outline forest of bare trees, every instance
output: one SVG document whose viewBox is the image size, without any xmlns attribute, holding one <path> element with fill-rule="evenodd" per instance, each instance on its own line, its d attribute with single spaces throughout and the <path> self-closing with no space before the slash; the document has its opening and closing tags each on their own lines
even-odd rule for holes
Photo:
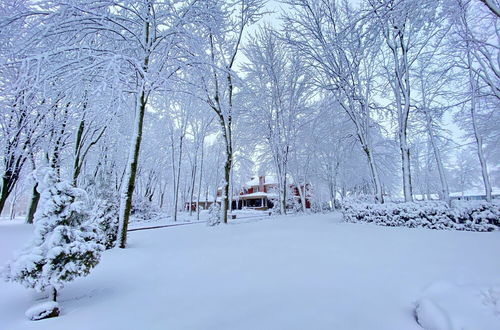
<svg viewBox="0 0 500 330">
<path fill-rule="evenodd" d="M 493 188 L 500 185 L 500 117 L 499 10 L 496 1 L 462 0 L 365 0 L 354 3 L 338 0 L 289 0 L 268 2 L 261 0 L 98 0 L 37 1 L 21 0 L 0 3 L 0 213 L 7 217 L 23 216 L 32 223 L 40 196 L 36 174 L 38 170 L 49 167 L 75 187 L 94 192 L 104 177 L 119 209 L 119 246 L 125 247 L 130 214 L 138 210 L 159 210 L 171 215 L 175 222 L 180 211 L 197 212 L 185 207 L 218 197 L 222 207 L 221 222 L 227 222 L 232 200 L 244 182 L 258 173 L 276 176 L 278 183 L 278 211 L 286 214 L 289 183 L 312 186 L 314 203 L 334 206 L 336 201 L 352 195 L 371 195 L 374 202 L 438 198 L 449 203 L 451 194 L 473 189 L 484 191 L 486 200 L 491 201 Z"/>
</svg>

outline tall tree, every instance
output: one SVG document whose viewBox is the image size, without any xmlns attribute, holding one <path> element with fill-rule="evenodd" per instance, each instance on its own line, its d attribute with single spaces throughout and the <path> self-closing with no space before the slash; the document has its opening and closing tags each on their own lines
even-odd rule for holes
<svg viewBox="0 0 500 330">
<path fill-rule="evenodd" d="M 298 55 L 287 49 L 287 45 L 274 29 L 268 26 L 259 30 L 245 50 L 245 55 L 249 62 L 242 67 L 245 74 L 246 90 L 248 102 L 247 116 L 249 116 L 248 122 L 254 139 L 258 138 L 258 134 L 262 134 L 267 145 L 279 184 L 278 195 L 280 210 L 282 214 L 286 214 L 287 184 L 289 157 L 294 139 L 308 111 L 308 103 L 314 94 L 310 92 L 313 88 L 312 80 L 305 64 Z M 255 118 L 262 119 L 257 122 Z"/>
<path fill-rule="evenodd" d="M 373 114 L 374 100 L 373 101 L 376 58 L 380 51 L 380 43 L 371 22 L 363 17 L 346 2 L 334 1 L 291 0 L 285 2 L 292 6 L 292 10 L 285 15 L 285 32 L 288 37 L 288 42 L 296 48 L 310 63 L 310 69 L 316 73 L 317 83 L 321 88 L 332 93 L 355 125 L 357 137 L 367 158 L 370 169 L 375 199 L 377 203 L 383 203 L 382 185 L 380 179 L 379 170 L 375 158 L 372 141 Z"/>
<path fill-rule="evenodd" d="M 380 0 L 370 0 L 375 22 L 382 32 L 389 53 L 385 58 L 385 71 L 387 79 L 393 93 L 394 100 L 393 104 L 395 109 L 398 128 L 397 132 L 401 154 L 403 185 L 403 190 L 405 201 L 409 202 L 413 200 L 412 191 L 410 157 L 410 150 L 408 134 L 409 119 L 412 107 L 412 92 L 411 67 L 422 51 L 439 31 L 439 23 L 443 18 L 439 14 L 439 1 L 422 1 L 416 2 L 412 1 Z"/>
<path fill-rule="evenodd" d="M 210 107 L 216 114 L 225 148 L 226 159 L 224 167 L 224 177 L 221 214 L 223 222 L 227 224 L 230 195 L 230 178 L 233 161 L 233 124 L 235 108 L 234 100 L 237 76 L 235 70 L 236 62 L 241 50 L 243 37 L 248 27 L 261 18 L 265 0 L 235 0 L 225 1 L 218 0 L 206 3 L 207 21 L 203 26 L 202 35 L 206 47 L 202 47 L 197 55 L 206 59 L 201 73 L 202 77 L 201 88 L 204 94 L 201 98 L 207 102 Z"/>
</svg>

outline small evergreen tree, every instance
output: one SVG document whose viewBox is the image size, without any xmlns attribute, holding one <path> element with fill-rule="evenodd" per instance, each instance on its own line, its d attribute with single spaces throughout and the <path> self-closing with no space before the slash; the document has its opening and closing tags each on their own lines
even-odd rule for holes
<svg viewBox="0 0 500 330">
<path fill-rule="evenodd" d="M 110 249 L 114 247 L 116 243 L 118 230 L 119 219 L 118 206 L 117 202 L 107 198 L 103 198 L 96 201 L 94 209 L 92 213 L 93 222 L 98 226 L 101 232 L 101 238 L 100 242 L 104 245 L 106 249 Z"/>
<path fill-rule="evenodd" d="M 97 265 L 104 247 L 99 241 L 99 230 L 88 221 L 88 215 L 85 211 L 84 202 L 85 192 L 72 186 L 69 182 L 61 181 L 52 170 L 48 170 L 39 184 L 41 191 L 40 206 L 35 215 L 35 234 L 31 243 L 16 259 L 9 263 L 2 273 L 7 281 L 18 282 L 26 287 L 42 292 L 52 288 L 52 300 L 56 302 L 58 290 L 62 289 L 65 283 L 73 280 L 77 277 L 87 275 L 93 267 Z"/>
<path fill-rule="evenodd" d="M 101 242 L 105 247 L 106 249 L 110 249 L 114 247 L 116 243 L 118 231 L 119 219 L 118 198 L 117 193 L 113 188 L 108 179 L 109 173 L 104 172 L 99 175 L 96 182 L 94 183 L 91 195 L 92 204 L 94 205 L 92 212 L 92 223 L 97 225 L 101 232 Z"/>
</svg>

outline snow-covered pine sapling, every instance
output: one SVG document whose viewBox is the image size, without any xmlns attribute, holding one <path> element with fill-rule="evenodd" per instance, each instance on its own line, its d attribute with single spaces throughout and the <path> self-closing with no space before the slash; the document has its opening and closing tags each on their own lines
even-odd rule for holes
<svg viewBox="0 0 500 330">
<path fill-rule="evenodd" d="M 106 249 L 112 249 L 116 244 L 117 236 L 118 232 L 119 216 L 119 210 L 117 204 L 117 202 L 110 199 L 105 198 L 101 198 L 96 201 L 92 214 L 93 221 L 92 222 L 98 226 L 101 232 L 100 242 L 104 245 Z"/>
<path fill-rule="evenodd" d="M 90 193 L 91 197 L 91 201 L 94 206 L 91 214 L 92 223 L 96 225 L 101 231 L 100 242 L 104 245 L 106 249 L 112 249 L 116 244 L 118 235 L 119 217 L 119 198 L 116 192 L 111 185 L 108 178 L 112 175 L 108 172 L 105 171 L 98 176 L 97 181 Z"/>
<path fill-rule="evenodd" d="M 3 271 L 3 275 L 7 281 L 18 282 L 26 287 L 35 289 L 40 292 L 52 289 L 52 300 L 56 302 L 58 290 L 62 289 L 65 282 L 71 281 L 78 277 L 87 275 L 93 267 L 97 265 L 104 247 L 99 241 L 99 230 L 88 221 L 88 215 L 84 206 L 85 191 L 72 186 L 69 182 L 61 181 L 52 170 L 47 170 L 39 185 L 41 189 L 41 195 L 40 206 L 35 215 L 35 230 L 34 237 L 30 245 L 14 260 L 9 263 Z"/>
</svg>

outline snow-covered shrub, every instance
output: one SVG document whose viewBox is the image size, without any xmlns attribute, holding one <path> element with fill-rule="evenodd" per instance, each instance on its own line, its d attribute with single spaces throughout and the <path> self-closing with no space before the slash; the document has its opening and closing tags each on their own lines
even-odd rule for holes
<svg viewBox="0 0 500 330">
<path fill-rule="evenodd" d="M 101 232 L 101 242 L 108 250 L 114 247 L 117 239 L 119 220 L 119 200 L 116 191 L 112 188 L 107 179 L 101 175 L 93 187 L 92 192 L 91 204 L 93 205 L 91 217 L 93 223 L 97 225 Z"/>
<path fill-rule="evenodd" d="M 48 302 L 39 303 L 33 306 L 26 311 L 25 314 L 26 317 L 31 320 L 39 320 L 59 316 L 60 312 L 59 303 L 52 301 L 46 301 Z"/>
<path fill-rule="evenodd" d="M 490 231 L 500 229 L 500 225 L 498 221 L 500 217 L 500 210 L 498 206 L 494 204 L 484 202 L 466 207 L 461 207 L 449 208 L 444 202 L 434 201 L 425 201 L 427 202 L 405 203 L 387 203 L 383 204 L 361 203 L 343 203 L 344 220 L 348 222 L 366 222 L 386 226 L 403 226 L 412 228 L 419 227 L 434 229 L 451 229 L 473 231 Z"/>
<path fill-rule="evenodd" d="M 58 178 L 52 170 L 48 170 L 39 184 L 41 189 L 41 198 L 34 222 L 35 230 L 34 237 L 30 245 L 14 260 L 7 265 L 2 273 L 7 281 L 18 282 L 26 287 L 35 289 L 41 292 L 49 288 L 53 289 L 53 299 L 55 302 L 57 295 L 57 290 L 63 288 L 65 282 L 73 281 L 76 277 L 87 275 L 93 267 L 97 265 L 104 247 L 99 241 L 99 231 L 97 227 L 90 223 L 85 207 L 85 192 Z"/>
<path fill-rule="evenodd" d="M 119 211 L 118 206 L 116 201 L 112 201 L 107 199 L 101 199 L 96 201 L 92 213 L 93 223 L 97 224 L 97 225 L 101 232 L 101 242 L 105 247 L 106 249 L 110 249 L 114 247 L 116 243 L 118 233 L 119 217 Z"/>
<path fill-rule="evenodd" d="M 458 222 L 463 224 L 468 227 L 474 228 L 478 231 L 483 231 L 484 226 L 493 225 L 500 228 L 500 205 L 493 203 L 489 203 L 485 201 L 463 201 L 454 205 L 454 209 L 457 210 L 456 218 Z"/>
<path fill-rule="evenodd" d="M 310 207 L 311 212 L 316 213 L 325 213 L 331 211 L 331 208 L 328 202 L 314 201 L 311 204 L 311 209 Z"/>
<path fill-rule="evenodd" d="M 158 208 L 147 198 L 145 198 L 142 196 L 136 196 L 133 200 L 133 206 L 132 204 L 131 214 L 135 220 L 141 221 L 145 220 L 149 220 L 158 216 L 159 212 Z"/>
<path fill-rule="evenodd" d="M 286 190 L 286 206 L 287 212 L 297 213 L 303 211 L 302 207 L 300 203 L 300 199 L 297 195 L 296 197 L 295 194 L 294 190 L 292 186 L 288 186 Z"/>
<path fill-rule="evenodd" d="M 207 225 L 212 226 L 214 226 L 220 224 L 221 220 L 221 214 L 222 214 L 220 205 L 217 203 L 213 203 L 209 208 L 208 212 L 209 214 L 208 218 Z"/>
<path fill-rule="evenodd" d="M 316 202 L 312 202 L 311 204 L 310 211 L 313 213 L 320 213 L 322 212 L 322 208 L 320 203 Z"/>
<path fill-rule="evenodd" d="M 297 197 L 293 195 L 288 195 L 286 203 L 287 211 L 294 213 L 297 213 L 303 211 L 303 210 L 302 206 L 300 202 L 300 198 Z"/>
<path fill-rule="evenodd" d="M 270 211 L 272 215 L 277 215 L 281 214 L 281 208 L 278 200 L 277 199 L 273 199 L 275 200 L 272 200 L 273 205 Z"/>
</svg>

